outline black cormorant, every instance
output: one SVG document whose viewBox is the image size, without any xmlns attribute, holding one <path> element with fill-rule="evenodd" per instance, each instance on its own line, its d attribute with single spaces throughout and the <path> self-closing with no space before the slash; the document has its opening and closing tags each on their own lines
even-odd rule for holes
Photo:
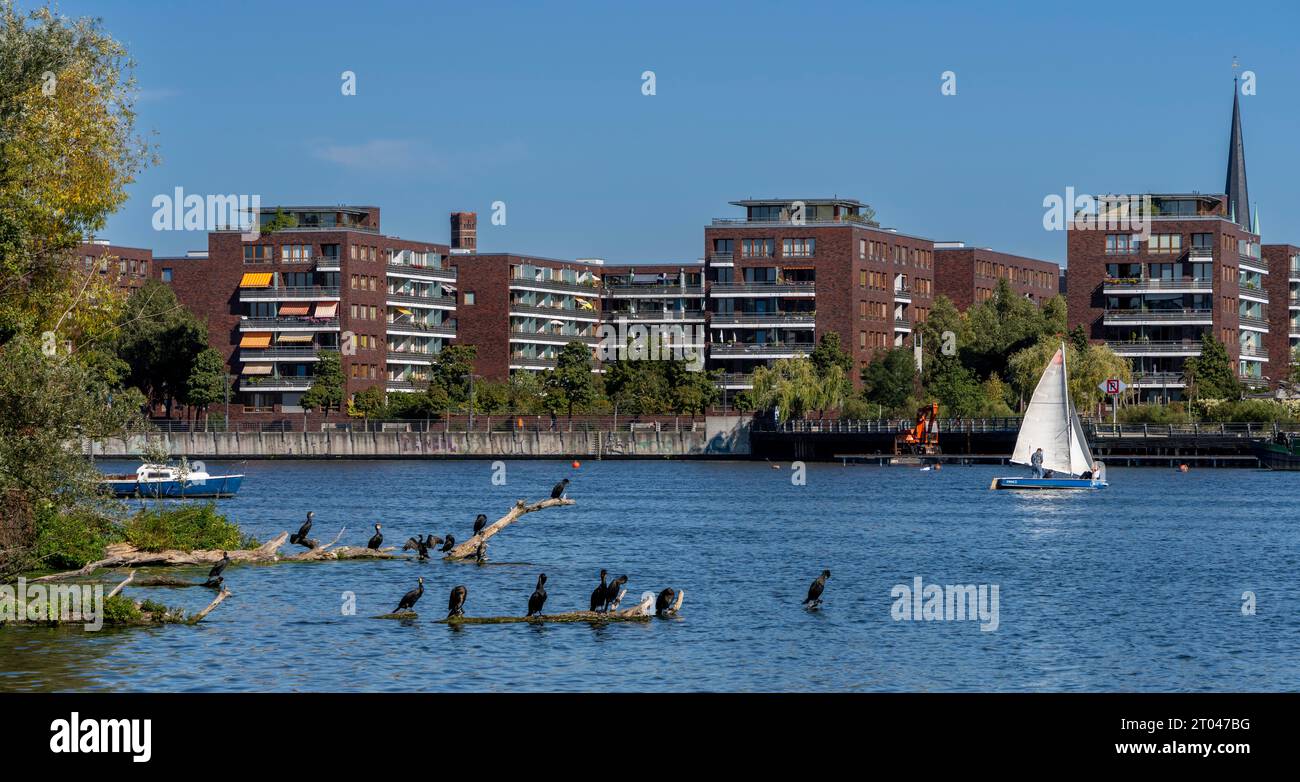
<svg viewBox="0 0 1300 782">
<path fill-rule="evenodd" d="M 531 595 L 528 601 L 528 611 L 527 616 L 532 616 L 540 613 L 547 598 L 547 594 L 545 590 L 545 585 L 547 578 L 544 573 L 539 575 L 535 590 Z"/>
<path fill-rule="evenodd" d="M 607 575 L 607 571 L 603 568 L 600 572 L 600 582 L 591 595 L 590 604 L 590 611 L 600 611 L 606 601 L 605 594 L 607 587 L 606 579 Z"/>
<path fill-rule="evenodd" d="M 304 544 L 304 546 L 313 523 L 314 512 L 309 511 L 306 520 L 300 528 L 298 532 L 290 536 L 290 544 Z"/>
<path fill-rule="evenodd" d="M 611 611 L 611 605 L 617 601 L 621 588 L 628 580 L 628 575 L 622 575 L 611 581 L 605 592 L 604 607 L 605 612 Z"/>
<path fill-rule="evenodd" d="M 417 588 L 408 591 L 401 599 L 397 607 L 393 613 L 397 613 L 407 609 L 412 609 L 424 592 L 423 582 L 423 578 L 419 576 Z"/>
<path fill-rule="evenodd" d="M 672 606 L 675 596 L 674 590 L 670 588 L 666 588 L 658 594 L 655 605 L 656 615 L 663 616 Z"/>
<path fill-rule="evenodd" d="M 569 478 L 564 478 L 561 482 L 556 484 L 551 491 L 551 499 L 558 499 L 562 498 L 570 482 Z"/>
<path fill-rule="evenodd" d="M 449 532 L 441 549 L 438 550 L 441 552 L 449 552 L 455 545 L 455 541 L 454 536 Z"/>
<path fill-rule="evenodd" d="M 823 570 L 820 576 L 810 585 L 807 597 L 803 604 L 814 608 L 820 605 L 821 601 L 821 596 L 824 590 L 826 580 L 831 576 L 830 570 Z"/>
<path fill-rule="evenodd" d="M 487 516 L 484 514 L 478 514 L 474 522 L 472 535 L 478 535 L 485 529 L 487 522 Z"/>
<path fill-rule="evenodd" d="M 475 555 L 476 563 L 482 565 L 486 560 L 486 542 L 480 542 L 476 548 Z"/>
<path fill-rule="evenodd" d="M 448 618 L 463 615 L 463 608 L 467 595 L 467 588 L 463 585 L 458 585 L 451 591 L 448 604 Z"/>
<path fill-rule="evenodd" d="M 380 530 L 382 525 L 377 522 L 374 526 L 375 531 L 375 535 L 371 537 L 367 545 L 369 549 L 378 550 L 383 541 L 383 536 Z"/>
<path fill-rule="evenodd" d="M 216 565 L 211 569 L 208 575 L 208 580 L 211 581 L 219 577 L 231 561 L 227 552 L 222 550 L 222 559 L 218 561 Z"/>
</svg>

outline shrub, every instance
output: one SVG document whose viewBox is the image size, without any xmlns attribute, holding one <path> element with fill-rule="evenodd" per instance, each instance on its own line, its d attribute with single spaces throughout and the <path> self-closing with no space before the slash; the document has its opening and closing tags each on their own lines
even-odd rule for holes
<svg viewBox="0 0 1300 782">
<path fill-rule="evenodd" d="M 127 541 L 143 551 L 157 551 L 172 549 L 184 551 L 203 550 L 226 550 L 257 546 L 255 539 L 243 537 L 237 526 L 218 511 L 213 503 L 200 504 L 186 504 L 168 507 L 158 505 L 142 510 L 124 524 L 124 534 Z"/>
<path fill-rule="evenodd" d="M 120 540 L 120 534 L 110 519 L 92 509 L 86 508 L 59 509 L 48 507 L 36 512 L 34 552 L 37 566 L 55 569 L 74 569 L 103 558 L 105 545 Z"/>
<path fill-rule="evenodd" d="M 1188 423 L 1191 419 L 1185 405 L 1178 402 L 1174 402 L 1167 405 L 1151 404 L 1141 404 L 1122 407 L 1118 412 L 1118 422 L 1125 423 L 1174 424 Z"/>
</svg>

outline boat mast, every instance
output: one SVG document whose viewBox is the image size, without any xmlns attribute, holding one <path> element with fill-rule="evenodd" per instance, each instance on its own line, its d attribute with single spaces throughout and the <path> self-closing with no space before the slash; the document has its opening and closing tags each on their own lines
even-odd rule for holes
<svg viewBox="0 0 1300 782">
<path fill-rule="evenodd" d="M 1066 429 L 1066 461 L 1072 463 L 1072 442 L 1073 426 L 1069 393 L 1068 376 L 1068 370 L 1066 360 L 1066 352 L 1064 342 L 1062 342 L 1059 348 L 1062 360 L 1062 372 L 1064 420 Z"/>
</svg>

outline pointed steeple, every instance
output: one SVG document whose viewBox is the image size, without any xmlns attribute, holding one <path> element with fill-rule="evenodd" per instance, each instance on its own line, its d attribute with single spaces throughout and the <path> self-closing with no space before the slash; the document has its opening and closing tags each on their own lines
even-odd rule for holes
<svg viewBox="0 0 1300 782">
<path fill-rule="evenodd" d="M 1250 205 L 1248 194 L 1244 147 L 1240 116 L 1238 80 L 1234 75 L 1234 96 L 1228 156 L 1226 182 L 1224 192 L 1228 200 L 1229 212 L 1233 220 L 1250 231 L 1251 223 Z"/>
</svg>

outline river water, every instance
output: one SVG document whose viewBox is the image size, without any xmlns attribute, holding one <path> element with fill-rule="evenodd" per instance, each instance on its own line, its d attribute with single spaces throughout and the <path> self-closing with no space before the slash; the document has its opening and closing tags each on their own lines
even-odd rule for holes
<svg viewBox="0 0 1300 782">
<path fill-rule="evenodd" d="M 491 541 L 488 565 L 375 561 L 230 566 L 225 575 L 233 595 L 200 625 L 86 632 L 14 625 L 0 629 L 0 690 L 255 691 L 981 691 L 1300 690 L 1300 530 L 1296 516 L 1300 475 L 1243 470 L 1110 469 L 1111 488 L 1098 492 L 1041 495 L 987 491 L 990 479 L 1008 468 L 947 466 L 939 472 L 897 467 L 808 464 L 805 485 L 765 463 L 642 461 L 507 462 L 504 485 L 494 485 L 491 461 L 334 462 L 249 462 L 240 496 L 220 504 L 246 531 L 264 540 L 298 527 L 309 508 L 317 513 L 313 536 L 327 541 L 345 524 L 344 542 L 362 546 L 379 520 L 390 544 L 424 531 L 466 539 L 478 511 L 495 520 L 518 498 L 541 499 L 560 477 L 570 477 L 576 506 L 530 513 Z M 450 588 L 465 584 L 470 616 L 521 615 L 539 571 L 548 574 L 548 612 L 585 608 L 601 567 L 628 576 L 629 599 L 670 586 L 687 592 L 680 617 L 646 623 L 440 626 Z M 987 621 L 911 621 L 892 618 L 895 585 L 913 586 L 918 576 L 924 584 L 997 586 L 997 628 Z M 212 599 L 208 590 L 148 588 L 132 592 L 194 611 Z M 379 620 L 422 575 L 427 585 L 416 622 Z M 819 612 L 800 607 L 809 584 L 824 567 L 832 571 Z M 1243 613 L 1243 592 L 1255 593 L 1255 614 Z M 344 614 L 346 593 L 355 594 L 356 614 Z M 173 572 L 201 579 L 207 568 Z"/>
</svg>

